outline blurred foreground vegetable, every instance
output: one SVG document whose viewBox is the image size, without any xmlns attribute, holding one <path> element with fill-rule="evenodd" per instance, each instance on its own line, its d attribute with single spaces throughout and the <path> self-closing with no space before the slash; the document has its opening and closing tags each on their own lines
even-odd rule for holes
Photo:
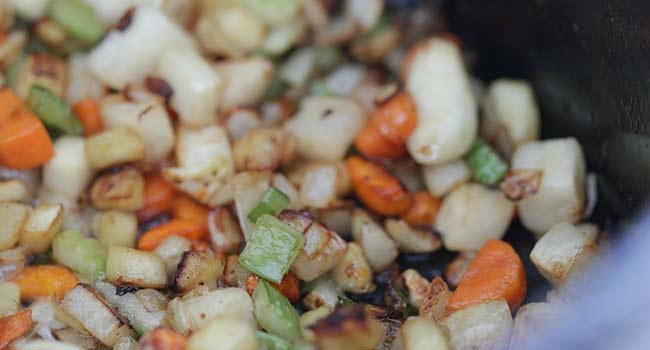
<svg viewBox="0 0 650 350">
<path fill-rule="evenodd" d="M 7 317 L 0 318 L 0 349 L 3 349 L 12 341 L 26 334 L 31 329 L 32 321 L 31 310 L 28 309 Z"/>
<path fill-rule="evenodd" d="M 104 276 L 106 269 L 106 252 L 96 239 L 84 237 L 82 232 L 77 230 L 69 230 L 60 233 L 55 237 L 52 243 L 52 257 L 54 261 L 75 271 L 78 272 L 88 278 L 94 279 L 98 279 Z"/>
</svg>

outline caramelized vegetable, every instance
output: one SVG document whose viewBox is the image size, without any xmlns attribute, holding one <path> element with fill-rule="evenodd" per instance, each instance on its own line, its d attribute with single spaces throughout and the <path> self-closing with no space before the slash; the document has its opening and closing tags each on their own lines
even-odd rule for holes
<svg viewBox="0 0 650 350">
<path fill-rule="evenodd" d="M 103 130 L 103 122 L 101 117 L 99 105 L 94 99 L 90 98 L 85 99 L 80 101 L 73 105 L 73 110 L 75 114 L 81 123 L 83 127 L 84 131 L 84 136 L 90 136 L 99 132 Z"/>
<path fill-rule="evenodd" d="M 160 172 L 154 172 L 146 175 L 145 178 L 145 187 L 144 191 L 145 201 L 145 206 L 136 212 L 140 220 L 145 221 L 163 213 L 171 212 L 173 208 L 173 202 L 175 194 L 175 188 L 163 178 Z"/>
<path fill-rule="evenodd" d="M 15 314 L 0 319 L 0 349 L 4 349 L 9 343 L 25 334 L 30 330 L 32 323 L 32 311 L 28 309 Z"/>
<path fill-rule="evenodd" d="M 174 219 L 164 224 L 156 227 L 144 233 L 137 245 L 138 249 L 150 251 L 155 248 L 166 238 L 173 235 L 177 235 L 185 237 L 191 240 L 198 240 L 204 237 L 207 232 L 206 228 L 200 224 L 182 219 Z"/>
<path fill-rule="evenodd" d="M 460 283 L 449 300 L 448 310 L 453 311 L 472 305 L 502 298 L 506 299 L 511 309 L 515 310 L 522 302 L 526 294 L 526 276 L 522 261 L 514 250 L 508 243 L 497 240 L 491 240 L 479 251 L 465 273 Z"/>
<path fill-rule="evenodd" d="M 400 183 L 397 179 L 381 167 L 377 165 L 358 157 L 351 157 L 346 160 L 346 164 L 350 175 L 352 186 L 357 196 L 364 204 L 367 207 L 381 215 L 390 216 L 405 214 L 411 206 L 413 201 L 412 197 Z"/>
<path fill-rule="evenodd" d="M 428 192 L 418 192 L 413 195 L 413 204 L 407 212 L 402 215 L 402 219 L 412 225 L 423 226 L 432 225 L 435 221 L 441 202 L 440 199 L 432 195 Z"/>
</svg>

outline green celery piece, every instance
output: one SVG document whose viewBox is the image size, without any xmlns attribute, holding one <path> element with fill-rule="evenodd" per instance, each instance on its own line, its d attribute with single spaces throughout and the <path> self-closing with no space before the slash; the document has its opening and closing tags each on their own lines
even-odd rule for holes
<svg viewBox="0 0 650 350">
<path fill-rule="evenodd" d="M 64 29 L 66 33 L 78 39 L 86 44 L 91 45 L 95 44 L 103 35 L 105 31 L 104 25 L 95 12 L 94 9 L 87 4 L 82 0 L 52 0 L 48 3 L 47 12 L 48 16 Z"/>
<path fill-rule="evenodd" d="M 304 244 L 305 240 L 304 235 L 292 228 L 275 217 L 264 213 L 257 221 L 254 230 L 246 244 L 245 248 L 239 256 L 239 263 L 248 270 L 266 279 L 276 283 L 280 283 L 283 277 L 288 271 L 291 265 L 298 255 Z"/>
<path fill-rule="evenodd" d="M 472 176 L 475 181 L 491 186 L 496 185 L 506 174 L 508 166 L 492 148 L 482 140 L 477 139 L 470 150 L 465 157 L 465 159 L 472 172 Z"/>
<path fill-rule="evenodd" d="M 62 99 L 55 95 L 46 88 L 38 85 L 33 85 L 30 90 L 28 98 L 28 103 L 33 112 L 40 117 L 46 127 L 72 135 L 79 135 L 83 134 L 83 127 L 77 118 L 67 104 Z"/>
<path fill-rule="evenodd" d="M 96 239 L 85 237 L 81 231 L 77 230 L 69 230 L 59 233 L 54 239 L 52 245 L 52 257 L 54 261 L 92 279 L 100 279 L 105 275 L 107 253 Z"/>
<path fill-rule="evenodd" d="M 294 348 L 293 344 L 289 343 L 289 342 L 282 338 L 259 330 L 256 334 L 259 341 L 261 347 L 260 350 L 293 350 Z"/>
<path fill-rule="evenodd" d="M 280 24 L 291 20 L 299 10 L 302 3 L 302 0 L 240 0 L 241 3 L 247 7 L 263 20 L 267 23 L 274 24 Z"/>
<path fill-rule="evenodd" d="M 256 206 L 247 216 L 252 222 L 256 222 L 259 217 L 264 214 L 268 214 L 273 216 L 277 216 L 277 214 L 289 204 L 289 199 L 283 192 L 273 187 L 271 187 L 263 193 L 259 202 Z"/>
<path fill-rule="evenodd" d="M 264 280 L 260 280 L 253 294 L 254 308 L 254 312 L 256 319 L 262 328 L 271 334 L 278 336 L 290 341 L 301 338 L 301 331 L 299 323 L 299 316 L 297 311 L 284 295 Z"/>
</svg>

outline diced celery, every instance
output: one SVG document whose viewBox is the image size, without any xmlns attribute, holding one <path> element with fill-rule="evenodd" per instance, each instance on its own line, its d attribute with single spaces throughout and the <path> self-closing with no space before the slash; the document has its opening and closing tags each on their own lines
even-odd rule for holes
<svg viewBox="0 0 650 350">
<path fill-rule="evenodd" d="M 259 330 L 256 334 L 260 344 L 260 350 L 293 350 L 294 348 L 293 344 L 289 343 L 289 342 L 282 338 Z"/>
<path fill-rule="evenodd" d="M 54 261 L 75 271 L 89 278 L 98 279 L 102 278 L 105 273 L 107 253 L 96 239 L 85 237 L 81 231 L 77 230 L 69 230 L 60 233 L 55 237 L 52 243 L 52 256 Z"/>
<path fill-rule="evenodd" d="M 465 157 L 465 159 L 472 172 L 472 176 L 475 181 L 492 186 L 498 183 L 506 174 L 508 166 L 490 146 L 481 140 L 477 139 L 470 150 Z"/>
<path fill-rule="evenodd" d="M 46 88 L 38 85 L 33 85 L 30 89 L 28 99 L 28 103 L 33 112 L 40 117 L 46 127 L 54 129 L 70 135 L 79 135 L 83 134 L 83 127 L 68 105 L 62 99 L 55 95 Z"/>
<path fill-rule="evenodd" d="M 47 9 L 48 16 L 64 29 L 67 33 L 85 43 L 91 45 L 95 43 L 103 36 L 105 29 L 103 24 L 96 14 L 93 8 L 82 0 L 51 0 Z"/>
<path fill-rule="evenodd" d="M 301 233 L 271 215 L 263 214 L 257 221 L 254 230 L 246 244 L 245 248 L 239 256 L 239 263 L 248 270 L 266 279 L 276 283 L 280 283 L 283 277 L 288 271 L 291 265 L 304 245 L 305 239 Z"/>
<path fill-rule="evenodd" d="M 301 331 L 299 323 L 299 316 L 296 310 L 284 295 L 264 280 L 260 280 L 253 294 L 254 310 L 255 316 L 261 327 L 272 335 L 276 335 L 290 341 L 292 341 L 301 337 Z"/>
<path fill-rule="evenodd" d="M 239 0 L 246 6 L 267 23 L 280 24 L 291 20 L 296 15 L 300 8 L 302 1 L 300 0 Z"/>
<path fill-rule="evenodd" d="M 253 210 L 247 216 L 252 222 L 256 222 L 259 217 L 264 214 L 275 216 L 289 204 L 289 199 L 283 192 L 273 187 L 271 187 L 263 193 L 259 202 Z"/>
</svg>

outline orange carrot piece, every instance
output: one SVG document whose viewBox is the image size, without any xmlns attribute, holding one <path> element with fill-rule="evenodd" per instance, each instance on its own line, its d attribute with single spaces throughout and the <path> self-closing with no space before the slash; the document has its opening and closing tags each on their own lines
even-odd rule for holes
<svg viewBox="0 0 650 350">
<path fill-rule="evenodd" d="M 76 276 L 70 270 L 58 265 L 40 265 L 36 266 L 27 266 L 13 282 L 20 286 L 22 300 L 32 300 L 41 297 L 46 297 L 53 296 L 60 297 L 67 291 L 75 286 L 79 282 Z"/>
<path fill-rule="evenodd" d="M 15 114 L 4 119 L 0 120 L 0 164 L 11 168 L 20 169 L 30 169 L 43 165 L 54 156 L 54 150 L 52 141 L 44 126 L 40 120 L 30 112 L 24 109 L 20 109 Z"/>
<path fill-rule="evenodd" d="M 138 249 L 149 251 L 154 249 L 165 239 L 170 236 L 175 235 L 181 236 L 193 240 L 202 240 L 207 234 L 207 230 L 202 225 L 189 221 L 178 219 L 172 219 L 171 221 L 156 227 L 144 233 L 138 243 Z"/>
<path fill-rule="evenodd" d="M 280 284 L 269 282 L 272 286 L 282 294 L 292 303 L 296 303 L 300 298 L 299 280 L 296 275 L 291 272 L 285 274 Z M 248 276 L 246 285 L 246 289 L 250 296 L 252 295 L 256 288 L 260 278 L 259 276 L 253 274 Z"/>
<path fill-rule="evenodd" d="M 450 312 L 472 305 L 502 298 L 506 300 L 513 312 L 523 301 L 527 291 L 525 270 L 521 259 L 508 243 L 498 240 L 491 240 L 486 243 L 473 260 L 462 278 L 457 288 L 449 299 L 448 308 Z"/>
<path fill-rule="evenodd" d="M 412 203 L 412 197 L 397 179 L 381 167 L 365 160 L 359 157 L 351 157 L 346 160 L 346 165 L 349 172 L 352 186 L 357 197 L 365 206 L 379 214 L 386 216 L 394 216 L 403 214 L 408 211 Z"/>
<path fill-rule="evenodd" d="M 424 191 L 413 194 L 413 204 L 411 207 L 401 218 L 410 224 L 418 226 L 431 225 L 434 223 L 440 206 L 440 199 L 434 196 L 428 192 Z"/>
<path fill-rule="evenodd" d="M 161 173 L 159 171 L 150 173 L 145 176 L 145 206 L 136 212 L 139 220 L 144 221 L 148 220 L 162 213 L 170 213 L 173 209 L 173 203 L 176 193 L 175 188 L 162 177 Z"/>
<path fill-rule="evenodd" d="M 84 136 L 89 136 L 99 132 L 103 130 L 103 122 L 101 116 L 99 105 L 93 98 L 87 98 L 74 104 L 73 109 L 74 112 L 83 126 L 84 128 Z"/>
<path fill-rule="evenodd" d="M 32 325 L 32 320 L 31 309 L 27 309 L 12 315 L 0 319 L 0 349 L 5 349 L 8 344 L 26 334 L 30 329 Z"/>
<path fill-rule="evenodd" d="M 397 93 L 380 105 L 371 118 L 369 123 L 362 130 L 358 136 L 355 144 L 358 150 L 363 154 L 370 157 L 387 158 L 391 159 L 398 158 L 406 154 L 405 144 L 408 138 L 417 125 L 417 113 L 415 103 L 407 92 L 403 91 Z"/>
<path fill-rule="evenodd" d="M 203 225 L 207 228 L 208 220 L 209 209 L 205 206 L 197 202 L 193 199 L 186 195 L 182 194 L 176 200 L 173 205 L 173 216 L 176 218 L 197 223 Z"/>
<path fill-rule="evenodd" d="M 11 90 L 7 89 L 2 89 L 4 90 L 0 90 L 0 122 L 4 122 L 12 116 L 16 114 L 19 110 L 24 108 L 24 104 L 21 98 L 17 95 Z"/>
<path fill-rule="evenodd" d="M 158 327 L 153 330 L 142 337 L 139 342 L 139 348 L 144 349 L 163 350 L 186 350 L 188 341 L 187 337 L 167 327 Z"/>
</svg>

